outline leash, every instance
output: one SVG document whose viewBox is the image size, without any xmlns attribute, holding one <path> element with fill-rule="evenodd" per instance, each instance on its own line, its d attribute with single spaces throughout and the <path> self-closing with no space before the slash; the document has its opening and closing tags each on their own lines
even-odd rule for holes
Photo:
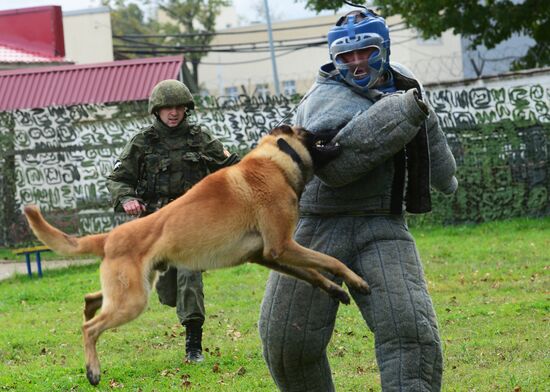
<svg viewBox="0 0 550 392">
<path fill-rule="evenodd" d="M 305 100 L 321 85 L 317 83 L 314 88 L 310 90 L 307 94 L 303 96 L 301 100 L 295 105 L 293 109 L 284 116 L 275 126 L 275 128 L 280 126 L 280 125 L 284 123 L 284 121 L 288 119 L 290 115 L 292 115 Z"/>
</svg>

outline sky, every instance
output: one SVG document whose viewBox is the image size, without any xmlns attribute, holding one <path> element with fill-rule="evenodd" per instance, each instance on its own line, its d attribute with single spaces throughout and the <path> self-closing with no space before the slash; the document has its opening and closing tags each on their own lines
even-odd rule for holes
<svg viewBox="0 0 550 392">
<path fill-rule="evenodd" d="M 50 5 L 60 5 L 63 11 L 71 11 L 97 7 L 101 5 L 101 0 L 0 0 L 0 10 Z M 271 12 L 271 16 L 280 20 L 286 20 L 312 17 L 317 14 L 312 11 L 306 11 L 304 8 L 305 1 L 295 3 L 295 0 L 268 0 Z M 263 0 L 232 0 L 236 13 L 247 20 L 254 20 L 256 16 L 255 4 L 259 3 L 263 3 Z M 331 12 L 324 12 L 321 14 L 334 14 Z M 139 3 L 139 1 L 133 1 Z"/>
</svg>

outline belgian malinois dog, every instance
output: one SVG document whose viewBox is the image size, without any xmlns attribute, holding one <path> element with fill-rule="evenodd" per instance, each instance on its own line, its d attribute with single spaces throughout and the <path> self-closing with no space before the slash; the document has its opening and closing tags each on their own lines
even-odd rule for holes
<svg viewBox="0 0 550 392">
<path fill-rule="evenodd" d="M 350 287 L 368 295 L 370 291 L 366 282 L 337 259 L 301 246 L 292 239 L 298 218 L 298 201 L 305 184 L 313 175 L 315 169 L 338 155 L 339 147 L 304 129 L 284 125 L 274 129 L 260 140 L 259 144 L 237 164 L 220 170 L 206 177 L 187 192 L 153 214 L 123 224 L 106 233 L 77 238 L 66 234 L 47 223 L 36 206 L 25 206 L 24 212 L 32 230 L 41 241 L 59 254 L 72 255 L 90 254 L 102 257 L 100 272 L 102 290 L 85 296 L 83 334 L 87 377 L 92 386 L 100 382 L 100 365 L 96 350 L 97 339 L 103 331 L 122 325 L 138 317 L 146 307 L 149 295 L 161 263 L 198 270 L 236 266 L 246 262 L 253 262 L 306 281 L 320 288 L 339 301 L 348 305 L 350 298 L 344 290 L 318 271 L 325 271 L 342 278 Z"/>
</svg>

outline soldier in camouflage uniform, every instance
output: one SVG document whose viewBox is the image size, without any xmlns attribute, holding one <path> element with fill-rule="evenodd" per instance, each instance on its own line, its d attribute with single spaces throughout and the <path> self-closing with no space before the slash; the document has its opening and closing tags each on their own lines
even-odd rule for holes
<svg viewBox="0 0 550 392">
<path fill-rule="evenodd" d="M 143 216 L 155 211 L 183 194 L 209 173 L 238 161 L 238 156 L 227 152 L 219 141 L 198 125 L 190 125 L 187 121 L 187 111 L 194 109 L 193 97 L 185 85 L 178 80 L 165 80 L 155 86 L 150 96 L 148 111 L 156 118 L 151 126 L 139 132 L 128 142 L 107 181 L 107 186 L 111 194 L 115 211 L 125 212 L 131 215 Z M 180 268 L 170 267 L 159 279 L 156 286 L 160 302 L 172 307 L 176 307 L 179 320 L 186 330 L 186 360 L 193 362 L 201 362 L 204 358 L 202 354 L 202 328 L 205 318 L 203 287 L 201 272 L 195 272 Z"/>
</svg>

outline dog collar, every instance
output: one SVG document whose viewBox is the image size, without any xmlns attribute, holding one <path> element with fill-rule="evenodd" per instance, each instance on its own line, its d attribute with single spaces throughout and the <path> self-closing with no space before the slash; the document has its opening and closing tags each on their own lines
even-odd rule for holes
<svg viewBox="0 0 550 392">
<path fill-rule="evenodd" d="M 277 140 L 277 144 L 280 150 L 290 156 L 292 159 L 298 166 L 301 172 L 301 178 L 297 184 L 292 181 L 288 180 L 290 182 L 291 186 L 294 190 L 299 199 L 300 198 L 305 185 L 304 176 L 305 170 L 305 166 L 303 161 L 299 155 L 282 137 Z"/>
<path fill-rule="evenodd" d="M 302 160 L 298 154 L 283 138 L 279 138 L 277 141 L 277 146 L 278 144 L 279 149 L 291 157 L 293 161 L 297 163 L 301 170 L 303 170 L 303 166 L 304 164 Z"/>
</svg>

